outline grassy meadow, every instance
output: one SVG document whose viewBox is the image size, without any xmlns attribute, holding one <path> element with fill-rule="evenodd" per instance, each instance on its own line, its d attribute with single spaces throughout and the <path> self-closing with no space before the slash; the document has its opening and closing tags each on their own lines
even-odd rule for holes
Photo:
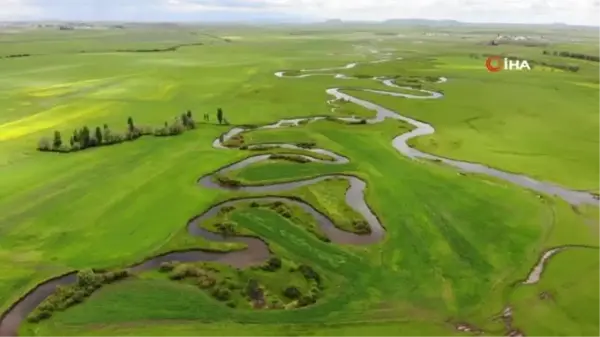
<svg viewBox="0 0 600 337">
<path fill-rule="evenodd" d="M 562 39 L 549 46 L 485 45 L 497 32 L 450 29 L 450 37 L 426 37 L 419 28 L 317 29 L 295 32 L 290 28 L 170 26 L 139 27 L 120 30 L 90 31 L 35 30 L 0 35 L 0 239 L 0 308 L 2 312 L 37 283 L 73 269 L 123 267 L 159 253 L 187 248 L 240 249 L 240 245 L 209 242 L 186 234 L 185 223 L 217 202 L 252 194 L 205 189 L 195 185 L 198 178 L 255 152 L 213 149 L 212 141 L 232 126 L 217 125 L 214 112 L 221 107 L 231 125 L 270 123 L 282 118 L 317 115 L 368 116 L 372 113 L 346 102 L 332 112 L 325 90 L 334 86 L 433 125 L 437 133 L 414 140 L 414 147 L 442 156 L 481 163 L 581 190 L 598 191 L 598 63 L 542 54 L 542 50 L 580 50 L 597 55 L 597 36 L 578 44 L 563 41 L 563 32 L 549 31 Z M 338 173 L 354 174 L 367 182 L 366 200 L 388 231 L 382 243 L 366 246 L 346 246 L 324 242 L 306 213 L 287 219 L 268 209 L 238 208 L 229 216 L 243 232 L 262 237 L 286 266 L 308 264 L 323 278 L 323 293 L 315 305 L 293 310 L 253 310 L 240 298 L 234 298 L 237 308 L 228 307 L 192 285 L 171 280 L 156 272 L 148 272 L 102 288 L 84 302 L 37 324 L 23 323 L 22 335 L 347 335 L 460 335 L 454 324 L 467 323 L 492 334 L 506 334 L 502 324 L 490 319 L 508 305 L 514 307 L 514 326 L 527 334 L 568 334 L 599 335 L 598 250 L 585 248 L 562 251 L 552 258 L 538 285 L 518 285 L 546 249 L 562 245 L 598 246 L 598 208 L 573 206 L 551 196 L 542 196 L 493 178 L 457 174 L 455 170 L 438 164 L 407 159 L 391 147 L 392 138 L 410 129 L 406 124 L 390 120 L 374 125 L 352 125 L 323 121 L 283 129 L 246 132 L 247 143 L 282 142 L 315 142 L 317 146 L 347 156 L 351 163 L 340 165 L 267 161 L 228 174 L 244 183 L 268 183 Z M 65 154 L 36 152 L 38 140 L 60 130 L 65 143 L 76 128 L 108 125 L 115 131 L 125 131 L 130 116 L 138 126 L 159 127 L 187 110 L 192 110 L 198 127 L 175 137 L 143 137 L 135 141 Z M 350 62 L 376 60 L 384 51 L 405 59 L 337 71 L 347 75 L 448 77 L 447 84 L 424 83 L 424 87 L 445 92 L 441 100 L 410 100 L 357 91 L 362 88 L 394 90 L 368 79 L 344 80 L 328 76 L 276 79 L 275 71 L 342 66 Z M 302 198 L 331 217 L 340 228 L 351 229 L 347 220 L 357 217 L 344 202 L 345 182 L 333 180 L 280 194 Z M 533 60 L 580 65 L 578 73 L 539 68 L 529 72 L 487 73 L 482 55 L 502 53 Z M 239 273 L 227 268 L 222 273 L 245 280 L 253 277 L 275 294 L 291 283 L 305 291 L 310 287 L 286 268 L 275 274 L 252 270 Z M 122 50 L 157 49 L 196 43 L 165 52 L 135 52 Z M 552 293 L 551 300 L 539 300 L 542 292 Z M 26 53 L 29 57 L 1 58 L 6 55 Z M 210 122 L 202 122 L 203 113 L 210 113 Z"/>
</svg>

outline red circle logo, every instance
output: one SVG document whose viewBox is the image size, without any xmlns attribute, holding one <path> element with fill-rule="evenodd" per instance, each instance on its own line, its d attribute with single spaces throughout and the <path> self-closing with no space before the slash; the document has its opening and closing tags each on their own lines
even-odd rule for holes
<svg viewBox="0 0 600 337">
<path fill-rule="evenodd" d="M 485 65 L 489 72 L 497 72 L 503 69 L 503 65 L 502 58 L 499 56 L 491 56 L 486 59 Z"/>
</svg>

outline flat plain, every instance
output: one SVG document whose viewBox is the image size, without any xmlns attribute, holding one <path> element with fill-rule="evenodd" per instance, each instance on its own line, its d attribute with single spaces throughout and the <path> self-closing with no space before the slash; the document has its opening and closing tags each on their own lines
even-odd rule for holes
<svg viewBox="0 0 600 337">
<path fill-rule="evenodd" d="M 250 156 L 249 150 L 214 148 L 213 142 L 234 126 L 271 124 L 285 118 L 323 116 L 372 118 L 374 112 L 345 101 L 333 110 L 325 90 L 333 87 L 435 126 L 435 134 L 411 139 L 410 146 L 439 156 L 484 164 L 577 190 L 599 193 L 598 62 L 553 56 L 542 51 L 575 51 L 598 56 L 597 31 L 544 30 L 533 27 L 503 29 L 516 35 L 522 30 L 557 38 L 549 45 L 486 44 L 497 33 L 488 29 L 448 28 L 440 35 L 426 35 L 421 28 L 376 27 L 334 28 L 142 26 L 116 30 L 82 31 L 34 30 L 0 36 L 0 311 L 4 311 L 41 281 L 75 270 L 122 268 L 167 251 L 201 248 L 222 251 L 245 249 L 238 243 L 219 243 L 187 235 L 186 223 L 215 204 L 234 198 L 261 196 L 257 193 L 203 188 L 197 179 Z M 201 225 L 214 231 L 219 223 L 231 223 L 238 233 L 261 237 L 283 265 L 276 273 L 255 267 L 239 270 L 216 263 L 197 267 L 213 270 L 218 280 L 239 282 L 226 303 L 191 282 L 175 281 L 157 271 L 146 271 L 102 287 L 82 302 L 39 322 L 22 322 L 19 332 L 25 335 L 398 335 L 501 334 L 517 331 L 528 335 L 599 334 L 598 251 L 598 207 L 571 205 L 556 196 L 542 195 L 498 179 L 460 172 L 437 162 L 408 159 L 391 146 L 392 139 L 412 128 L 399 120 L 388 119 L 380 123 L 363 125 L 324 120 L 283 128 L 245 131 L 244 144 L 309 142 L 350 159 L 345 164 L 268 160 L 226 173 L 227 178 L 246 184 L 267 184 L 337 174 L 353 175 L 366 182 L 365 200 L 386 230 L 381 242 L 365 245 L 327 243 L 315 221 L 303 210 L 291 207 L 291 218 L 274 208 L 243 205 Z M 69 153 L 37 152 L 38 141 L 59 131 L 65 144 L 75 129 L 108 125 L 112 130 L 126 131 L 129 116 L 138 126 L 159 127 L 190 109 L 197 127 L 174 137 L 145 136 L 133 141 Z M 347 180 L 332 179 L 271 195 L 302 198 L 343 230 L 356 231 L 361 217 L 344 202 Z M 485 54 L 505 54 L 555 65 L 578 65 L 577 73 L 541 65 L 528 72 L 488 73 L 484 66 Z M 369 79 L 378 76 L 394 77 L 397 84 L 420 82 L 421 88 L 444 92 L 440 100 L 409 99 L 356 90 L 369 89 L 405 92 Z M 309 266 L 320 275 L 318 301 L 298 309 L 281 294 L 291 286 L 306 294 L 315 287 L 298 273 L 300 266 Z M 270 308 L 255 309 L 241 293 L 256 279 L 266 292 Z M 548 249 L 574 245 L 550 258 L 538 283 L 521 284 Z M 304 78 L 277 78 L 274 72 L 339 67 L 354 62 L 358 65 Z M 230 126 L 216 123 L 216 111 L 221 108 Z M 566 41 L 569 34 L 579 34 L 581 42 Z M 359 77 L 351 80 L 337 78 L 328 73 Z M 422 79 L 447 77 L 445 84 Z M 497 319 L 509 307 L 511 314 Z M 387 57 L 387 62 L 367 63 Z"/>
</svg>

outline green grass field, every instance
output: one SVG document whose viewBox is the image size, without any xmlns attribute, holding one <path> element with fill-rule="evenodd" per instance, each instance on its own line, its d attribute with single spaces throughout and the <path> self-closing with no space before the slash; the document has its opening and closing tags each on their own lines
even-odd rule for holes
<svg viewBox="0 0 600 337">
<path fill-rule="evenodd" d="M 583 50 L 597 55 L 597 35 L 581 44 L 558 44 L 550 47 L 486 46 L 489 32 L 455 31 L 469 38 L 426 38 L 415 28 L 405 28 L 408 38 L 382 34 L 384 27 L 361 33 L 333 29 L 297 34 L 283 28 L 274 29 L 229 27 L 213 28 L 189 26 L 181 28 L 139 28 L 114 31 L 36 31 L 0 36 L 0 56 L 27 53 L 33 56 L 0 59 L 0 284 L 0 312 L 5 310 L 38 282 L 74 269 L 123 267 L 166 251 L 201 247 L 225 251 L 244 248 L 238 244 L 216 243 L 187 235 L 186 222 L 215 203 L 251 194 L 204 189 L 196 185 L 197 178 L 255 153 L 247 151 L 213 149 L 212 142 L 231 127 L 215 124 L 215 111 L 221 107 L 232 125 L 272 123 L 282 118 L 317 115 L 372 117 L 372 112 L 345 102 L 332 112 L 325 90 L 334 86 L 435 126 L 436 134 L 416 139 L 412 146 L 437 155 L 480 163 L 576 189 L 599 192 L 598 63 L 541 54 L 543 50 Z M 267 161 L 227 174 L 246 183 L 270 183 L 336 173 L 354 174 L 367 182 L 366 201 L 387 229 L 383 242 L 362 246 L 338 245 L 319 240 L 320 232 L 309 216 L 297 210 L 292 220 L 268 210 L 241 207 L 226 218 L 235 222 L 240 231 L 262 237 L 285 265 L 308 264 L 322 275 L 324 288 L 317 303 L 302 309 L 254 310 L 236 296 L 237 308 L 230 308 L 189 283 L 172 281 L 157 272 L 146 272 L 98 290 L 88 300 L 39 323 L 23 323 L 22 335 L 462 335 L 454 325 L 465 322 L 490 334 L 506 334 L 502 324 L 491 319 L 508 305 L 514 308 L 513 326 L 527 334 L 599 334 L 598 250 L 583 248 L 563 251 L 552 258 L 538 285 L 513 285 L 526 277 L 544 250 L 563 245 L 598 246 L 598 207 L 574 207 L 552 196 L 538 197 L 535 193 L 495 179 L 472 175 L 459 175 L 455 169 L 430 162 L 409 160 L 391 146 L 392 138 L 410 129 L 406 124 L 390 120 L 374 125 L 353 125 L 324 121 L 283 129 L 246 132 L 247 144 L 271 142 L 310 142 L 350 158 L 348 165 Z M 176 137 L 144 137 L 135 141 L 65 154 L 36 152 L 37 140 L 58 130 L 66 140 L 76 128 L 108 125 L 115 131 L 125 131 L 129 116 L 139 125 L 158 127 L 190 108 L 199 126 Z M 347 75 L 448 77 L 448 83 L 422 83 L 424 88 L 444 91 L 443 100 L 411 100 L 357 91 L 356 87 L 391 90 L 369 79 L 343 80 L 328 76 L 276 78 L 275 71 L 342 66 L 350 62 L 375 60 L 379 56 L 364 50 L 390 48 L 403 59 L 337 71 Z M 351 220 L 361 217 L 344 204 L 345 180 L 332 180 L 277 195 L 299 196 L 330 217 L 340 229 L 352 229 Z M 546 71 L 487 73 L 482 55 L 504 53 L 534 60 L 581 66 L 579 72 Z M 241 279 L 256 278 L 275 295 L 292 283 L 305 291 L 310 287 L 286 268 L 274 274 L 249 269 L 240 274 L 225 267 L 221 274 Z M 169 52 L 122 52 L 118 50 L 166 48 L 189 43 L 203 43 Z M 210 123 L 199 123 L 203 113 L 210 113 Z M 552 299 L 540 300 L 541 292 L 552 293 Z"/>
</svg>

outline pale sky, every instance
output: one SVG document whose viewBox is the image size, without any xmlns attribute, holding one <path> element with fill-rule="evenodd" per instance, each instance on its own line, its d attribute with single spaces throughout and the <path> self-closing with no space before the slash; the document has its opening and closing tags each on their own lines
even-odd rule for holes
<svg viewBox="0 0 600 337">
<path fill-rule="evenodd" d="M 380 20 L 398 18 L 452 19 L 471 22 L 542 23 L 562 22 L 570 24 L 599 25 L 600 0 L 0 0 L 0 20 L 20 20 L 43 19 L 76 20 L 175 21 L 202 21 L 280 19 L 285 20 L 318 20 L 334 18 L 349 20 Z"/>
</svg>

